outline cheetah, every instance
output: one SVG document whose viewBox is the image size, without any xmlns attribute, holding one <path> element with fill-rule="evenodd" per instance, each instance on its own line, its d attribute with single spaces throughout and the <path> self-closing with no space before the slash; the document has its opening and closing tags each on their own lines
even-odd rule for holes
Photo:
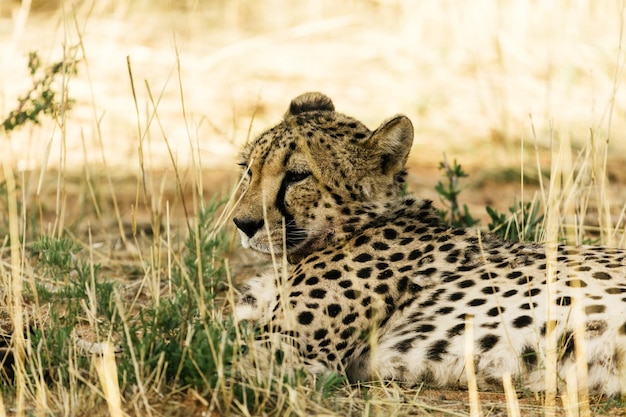
<svg viewBox="0 0 626 417">
<path fill-rule="evenodd" d="M 556 246 L 549 257 L 545 245 L 504 241 L 488 233 L 448 227 L 430 202 L 405 193 L 406 162 L 413 143 L 413 123 L 400 114 L 385 121 L 373 132 L 356 119 L 335 111 L 334 103 L 322 93 L 306 93 L 293 99 L 282 121 L 246 145 L 242 153 L 243 193 L 233 219 L 241 237 L 242 246 L 286 261 L 282 267 L 254 277 L 243 286 L 234 308 L 235 320 L 257 322 L 263 331 L 255 343 L 262 349 L 273 347 L 315 374 L 331 371 L 345 374 L 350 381 L 380 379 L 415 384 L 426 381 L 439 386 L 467 386 L 466 339 L 470 333 L 475 377 L 480 390 L 501 387 L 503 375 L 509 373 L 520 386 L 537 392 L 545 389 L 546 353 L 552 344 L 558 347 L 555 376 L 562 388 L 567 375 L 579 364 L 580 352 L 586 352 L 589 391 L 612 396 L 626 391 L 626 250 L 589 246 Z"/>
</svg>

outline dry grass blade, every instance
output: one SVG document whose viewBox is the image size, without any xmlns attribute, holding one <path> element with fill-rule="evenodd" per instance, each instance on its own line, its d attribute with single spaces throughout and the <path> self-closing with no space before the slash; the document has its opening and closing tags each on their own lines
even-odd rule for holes
<svg viewBox="0 0 626 417">
<path fill-rule="evenodd" d="M 468 393 L 469 397 L 470 417 L 480 417 L 482 414 L 478 392 L 478 387 L 476 377 L 474 362 L 474 342 L 475 344 L 473 325 L 473 318 L 468 315 L 465 318 L 465 371 L 467 378 Z"/>
<path fill-rule="evenodd" d="M 95 363 L 96 369 L 108 407 L 110 415 L 113 417 L 123 417 L 121 395 L 118 383 L 118 375 L 113 346 L 109 343 L 104 344 L 104 350 L 101 356 L 95 359 Z"/>
</svg>

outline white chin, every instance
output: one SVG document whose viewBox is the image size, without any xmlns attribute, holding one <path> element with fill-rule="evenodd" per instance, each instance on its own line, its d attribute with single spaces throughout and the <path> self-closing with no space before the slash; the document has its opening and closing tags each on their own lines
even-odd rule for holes
<svg viewBox="0 0 626 417">
<path fill-rule="evenodd" d="M 250 240 L 248 236 L 240 230 L 238 230 L 241 238 L 241 243 L 243 248 L 246 249 L 250 248 L 250 244 L 249 240 Z"/>
</svg>

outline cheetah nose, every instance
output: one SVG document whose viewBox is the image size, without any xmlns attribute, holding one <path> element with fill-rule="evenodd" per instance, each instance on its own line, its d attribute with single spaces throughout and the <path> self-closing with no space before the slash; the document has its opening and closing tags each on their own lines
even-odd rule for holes
<svg viewBox="0 0 626 417">
<path fill-rule="evenodd" d="M 237 227 L 244 233 L 249 237 L 247 238 L 252 238 L 255 233 L 261 228 L 263 227 L 264 223 L 263 219 L 258 220 L 248 219 L 244 219 L 234 218 L 233 220 Z"/>
</svg>

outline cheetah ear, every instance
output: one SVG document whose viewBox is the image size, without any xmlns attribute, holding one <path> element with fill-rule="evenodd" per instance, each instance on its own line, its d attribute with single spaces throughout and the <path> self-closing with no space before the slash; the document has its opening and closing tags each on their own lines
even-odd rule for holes
<svg viewBox="0 0 626 417">
<path fill-rule="evenodd" d="M 294 116 L 305 112 L 316 111 L 335 111 L 334 105 L 329 97 L 319 92 L 308 92 L 303 94 L 302 94 L 292 100 L 288 109 L 284 116 L 285 119 L 289 116 Z"/>
<path fill-rule="evenodd" d="M 404 115 L 398 115 L 382 123 L 363 144 L 366 148 L 370 149 L 374 157 L 382 161 L 382 170 L 385 175 L 394 175 L 404 169 L 413 141 L 413 126 L 410 120 Z"/>
</svg>

